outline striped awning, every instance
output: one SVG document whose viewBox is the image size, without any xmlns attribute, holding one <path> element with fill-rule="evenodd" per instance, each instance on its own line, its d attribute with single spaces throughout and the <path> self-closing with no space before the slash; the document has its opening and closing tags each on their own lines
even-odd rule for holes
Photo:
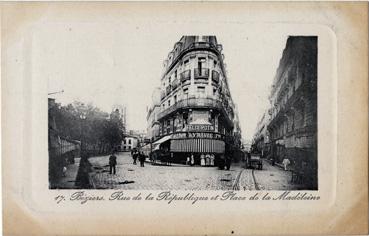
<svg viewBox="0 0 369 236">
<path fill-rule="evenodd" d="M 225 151 L 225 145 L 224 141 L 220 140 L 210 139 L 181 139 L 177 140 L 173 139 L 170 144 L 170 151 L 173 152 L 185 152 L 206 153 L 224 153 Z"/>
</svg>

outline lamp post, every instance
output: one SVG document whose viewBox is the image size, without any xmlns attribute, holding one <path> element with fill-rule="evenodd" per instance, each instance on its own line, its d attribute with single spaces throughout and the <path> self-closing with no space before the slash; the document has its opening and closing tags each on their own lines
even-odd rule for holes
<svg viewBox="0 0 369 236">
<path fill-rule="evenodd" d="M 86 115 L 83 113 L 79 115 L 80 121 L 80 132 L 81 130 L 80 134 L 81 148 L 81 157 L 83 154 L 83 157 L 85 153 L 83 152 L 85 151 L 84 148 L 83 133 L 83 123 L 86 118 Z"/>
</svg>

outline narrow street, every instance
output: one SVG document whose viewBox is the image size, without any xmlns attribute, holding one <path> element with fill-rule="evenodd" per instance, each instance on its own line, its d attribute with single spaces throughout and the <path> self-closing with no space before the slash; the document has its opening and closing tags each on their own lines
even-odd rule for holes
<svg viewBox="0 0 369 236">
<path fill-rule="evenodd" d="M 94 171 L 90 174 L 94 187 L 98 189 L 155 190 L 251 190 L 278 190 L 291 189 L 289 183 L 290 177 L 289 172 L 284 172 L 281 168 L 270 165 L 264 161 L 264 170 L 259 170 L 245 169 L 240 165 L 233 164 L 230 170 L 220 170 L 216 167 L 203 167 L 197 166 L 193 167 L 175 164 L 171 166 L 165 166 L 151 165 L 151 163 L 145 163 L 145 167 L 140 167 L 139 164 L 133 166 L 131 154 L 123 152 L 117 155 L 117 171 L 116 175 L 109 175 L 108 156 L 92 157 L 89 160 L 93 167 Z"/>
</svg>

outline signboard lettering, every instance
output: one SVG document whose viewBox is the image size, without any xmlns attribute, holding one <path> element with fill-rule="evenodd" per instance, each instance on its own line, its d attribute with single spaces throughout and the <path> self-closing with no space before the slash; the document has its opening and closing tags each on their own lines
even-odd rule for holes
<svg viewBox="0 0 369 236">
<path fill-rule="evenodd" d="M 187 125 L 187 130 L 190 131 L 214 131 L 214 127 L 213 125 L 201 124 L 191 124 Z"/>
<path fill-rule="evenodd" d="M 199 132 L 183 132 L 181 133 L 177 133 L 173 134 L 172 139 L 193 139 L 197 138 L 206 139 L 219 139 L 223 140 L 224 138 L 221 134 L 217 133 Z"/>
</svg>

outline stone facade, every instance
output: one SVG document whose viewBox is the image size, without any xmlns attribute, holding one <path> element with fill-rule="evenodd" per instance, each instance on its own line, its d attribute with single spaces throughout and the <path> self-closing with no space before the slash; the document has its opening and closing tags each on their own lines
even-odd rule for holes
<svg viewBox="0 0 369 236">
<path fill-rule="evenodd" d="M 222 146 L 216 150 L 216 154 L 220 155 L 231 152 L 240 145 L 240 130 L 234 104 L 229 90 L 226 72 L 226 66 L 223 61 L 222 46 L 218 44 L 215 36 L 183 36 L 174 46 L 173 50 L 168 54 L 168 58 L 164 61 L 164 65 L 160 88 L 160 101 L 154 102 L 147 115 L 148 125 L 148 133 L 151 137 L 152 141 L 182 160 L 186 160 L 186 157 L 191 153 L 199 154 L 203 152 L 210 153 L 214 151 L 213 143 L 207 141 L 202 139 L 196 139 L 196 144 L 191 144 L 192 148 L 188 146 L 188 141 L 180 141 L 174 138 L 164 139 L 166 144 L 160 143 L 160 139 L 166 136 L 172 136 L 178 133 L 209 133 L 220 134 L 216 142 Z"/>
<path fill-rule="evenodd" d="M 268 111 L 270 118 L 266 125 L 268 133 L 268 142 L 264 142 L 264 149 L 267 149 L 266 157 L 277 163 L 282 163 L 283 159 L 288 158 L 292 163 L 291 168 L 299 175 L 302 182 L 306 184 L 309 189 L 317 189 L 317 171 L 318 167 L 317 163 L 317 37 L 300 36 L 292 37 L 291 35 L 288 39 L 273 82 L 272 89 L 269 99 L 271 107 Z"/>
</svg>

